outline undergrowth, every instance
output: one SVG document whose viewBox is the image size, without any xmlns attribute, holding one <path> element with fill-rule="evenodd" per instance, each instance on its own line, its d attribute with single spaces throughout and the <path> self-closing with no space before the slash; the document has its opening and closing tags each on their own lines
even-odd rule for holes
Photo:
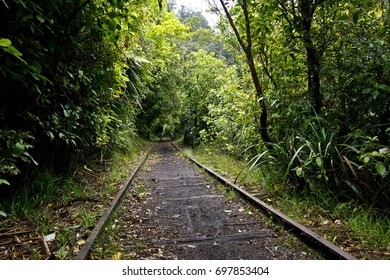
<svg viewBox="0 0 390 280">
<path fill-rule="evenodd" d="M 49 244 L 52 252 L 57 259 L 72 259 L 76 254 L 108 204 L 129 175 L 133 166 L 146 143 L 138 141 L 128 149 L 118 149 L 110 151 L 108 159 L 104 160 L 100 158 L 91 159 L 80 164 L 68 175 L 55 175 L 50 168 L 34 172 L 31 180 L 8 197 L 0 200 L 0 225 L 5 229 L 13 223 L 7 221 L 29 221 L 33 232 L 46 235 L 54 233 L 56 239 Z M 27 257 L 34 259 L 45 258 L 42 254 L 36 253 Z"/>
</svg>

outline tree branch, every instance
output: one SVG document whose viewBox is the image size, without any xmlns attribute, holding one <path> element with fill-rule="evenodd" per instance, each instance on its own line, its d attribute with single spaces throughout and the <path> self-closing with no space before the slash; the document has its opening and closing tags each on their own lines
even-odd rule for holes
<svg viewBox="0 0 390 280">
<path fill-rule="evenodd" d="M 291 36 L 292 36 L 295 24 L 292 22 L 288 16 L 289 14 L 293 15 L 293 11 L 291 11 L 279 0 L 277 2 L 279 9 L 281 12 L 283 17 L 284 17 L 287 22 L 289 26 Z M 293 18 L 294 20 L 294 15 Z"/>
<path fill-rule="evenodd" d="M 6 3 L 5 0 L 2 0 L 3 3 L 6 7 L 7 8 L 9 9 L 9 7 Z"/>
<path fill-rule="evenodd" d="M 220 0 L 220 2 L 225 13 L 236 37 L 240 45 L 246 54 L 248 54 L 248 47 L 244 42 L 239 32 L 229 11 L 224 1 L 222 0 Z"/>
<path fill-rule="evenodd" d="M 246 35 L 248 52 L 251 52 L 252 48 L 252 39 L 250 23 L 248 8 L 247 1 L 245 0 L 242 1 L 242 7 L 241 5 L 244 14 L 245 20 Z"/>
</svg>

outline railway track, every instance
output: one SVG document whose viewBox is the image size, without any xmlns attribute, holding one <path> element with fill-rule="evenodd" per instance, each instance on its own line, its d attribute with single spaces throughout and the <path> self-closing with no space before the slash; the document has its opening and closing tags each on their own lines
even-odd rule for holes
<svg viewBox="0 0 390 280">
<path fill-rule="evenodd" d="M 123 258 L 150 259 L 315 259 L 320 258 L 353 260 L 355 258 L 307 228 L 294 221 L 249 193 L 224 178 L 195 160 L 184 155 L 177 146 L 166 143 L 157 143 L 154 151 L 149 157 L 147 167 L 139 172 L 148 157 L 146 155 L 132 173 L 104 214 L 75 259 L 81 260 L 89 258 L 96 238 L 101 235 L 112 213 L 119 211 L 115 219 L 114 232 L 108 233 L 118 249 L 122 250 Z M 228 199 L 217 190 L 217 183 L 210 180 L 192 164 L 188 160 L 194 163 L 220 182 L 240 195 L 246 202 L 241 199 Z M 269 216 L 276 218 L 287 230 L 281 233 L 276 227 L 268 224 Z M 291 240 L 290 232 L 304 241 L 305 244 L 294 241 L 294 247 L 285 240 Z M 147 196 L 142 200 L 134 201 L 139 189 Z M 253 213 L 253 208 L 262 210 L 267 216 Z"/>
<path fill-rule="evenodd" d="M 269 215 L 276 218 L 278 220 L 285 226 L 291 230 L 306 242 L 321 250 L 323 254 L 330 258 L 340 259 L 345 260 L 356 260 L 356 258 L 343 250 L 339 247 L 335 245 L 316 233 L 285 215 L 271 206 L 256 197 L 239 186 L 231 182 L 225 178 L 209 168 L 205 166 L 196 160 L 186 155 L 186 157 L 215 178 L 222 183 L 238 192 L 243 198 L 264 211 Z M 178 146 L 172 144 L 175 148 L 182 152 Z"/>
</svg>

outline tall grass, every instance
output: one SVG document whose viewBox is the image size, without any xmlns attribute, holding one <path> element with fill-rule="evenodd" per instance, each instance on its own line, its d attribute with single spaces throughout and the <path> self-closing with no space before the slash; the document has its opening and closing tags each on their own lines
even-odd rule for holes
<svg viewBox="0 0 390 280">
<path fill-rule="evenodd" d="M 389 212 L 390 198 L 390 177 L 389 173 L 390 165 L 390 148 L 380 144 L 377 136 L 371 137 L 366 135 L 360 131 L 356 131 L 345 137 L 345 142 L 338 147 L 339 156 L 342 162 L 342 181 L 363 201 L 368 204 Z"/>
<path fill-rule="evenodd" d="M 33 179 L 15 191 L 9 200 L 0 201 L 3 211 L 13 216 L 26 218 L 32 215 L 36 210 L 54 200 L 63 189 L 64 185 L 60 177 L 54 175 L 52 171 L 48 169 L 41 171 L 36 171 L 33 175 Z"/>
<path fill-rule="evenodd" d="M 376 137 L 369 137 L 355 132 L 346 136 L 340 136 L 337 129 L 332 129 L 325 120 L 319 117 L 315 117 L 308 124 L 304 133 L 294 136 L 290 141 L 273 144 L 271 150 L 262 151 L 247 162 L 246 167 L 238 174 L 244 179 L 251 172 L 256 169 L 260 169 L 263 174 L 267 184 L 278 188 L 283 191 L 292 191 L 300 195 L 306 195 L 325 203 L 329 198 L 338 200 L 342 202 L 350 199 L 359 201 L 368 206 L 374 206 L 382 210 L 389 211 L 390 199 L 390 191 L 388 187 L 390 183 L 389 169 L 390 163 L 390 150 L 386 147 L 379 145 Z"/>
</svg>

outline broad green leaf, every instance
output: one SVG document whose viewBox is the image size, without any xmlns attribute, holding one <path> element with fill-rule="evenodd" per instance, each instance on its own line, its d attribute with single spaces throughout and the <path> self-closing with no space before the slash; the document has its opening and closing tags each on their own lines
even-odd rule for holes
<svg viewBox="0 0 390 280">
<path fill-rule="evenodd" d="M 12 44 L 10 40 L 5 38 L 0 38 L 0 47 L 8 47 L 12 45 L 10 44 Z"/>
<path fill-rule="evenodd" d="M 377 172 L 381 177 L 385 177 L 387 175 L 387 171 L 385 165 L 384 167 L 383 163 L 377 163 L 375 166 Z"/>
<path fill-rule="evenodd" d="M 9 45 L 5 51 L 15 56 L 15 57 L 19 57 L 18 58 L 22 56 L 22 53 L 17 50 L 16 48 L 11 45 L 10 46 Z"/>
<path fill-rule="evenodd" d="M 10 185 L 10 184 L 7 180 L 3 179 L 0 179 L 0 185 Z"/>
<path fill-rule="evenodd" d="M 381 89 L 387 92 L 390 92 L 390 86 L 383 84 L 379 84 L 375 86 L 376 88 Z"/>
<path fill-rule="evenodd" d="M 13 151 L 13 155 L 18 156 L 22 155 L 24 152 L 26 148 L 26 146 L 22 143 L 18 142 L 14 147 Z"/>
<path fill-rule="evenodd" d="M 317 165 L 321 168 L 323 167 L 323 161 L 321 157 L 317 157 L 316 160 Z"/>
<path fill-rule="evenodd" d="M 303 169 L 304 168 L 300 167 L 296 170 L 297 177 L 298 175 L 300 177 L 303 173 Z"/>
<path fill-rule="evenodd" d="M 5 212 L 1 211 L 0 212 L 0 216 L 7 217 L 7 214 Z"/>
<path fill-rule="evenodd" d="M 46 22 L 45 21 L 45 18 L 40 15 L 37 15 L 36 18 L 42 23 Z"/>
</svg>

